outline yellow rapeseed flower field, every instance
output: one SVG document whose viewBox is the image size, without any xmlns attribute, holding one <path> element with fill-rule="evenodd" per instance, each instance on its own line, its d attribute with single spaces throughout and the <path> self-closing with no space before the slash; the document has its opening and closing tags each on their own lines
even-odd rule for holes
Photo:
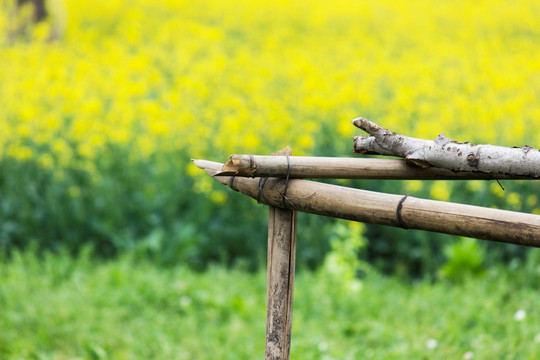
<svg viewBox="0 0 540 360">
<path fill-rule="evenodd" d="M 47 27 L 37 26 L 33 41 L 2 38 L 0 49 L 0 159 L 34 160 L 45 169 L 59 169 L 74 167 L 96 173 L 95 161 L 110 144 L 130 149 L 125 162 L 143 160 L 159 152 L 184 151 L 191 157 L 224 160 L 230 153 L 269 153 L 290 143 L 296 155 L 352 156 L 352 136 L 359 133 L 348 121 L 362 115 L 388 128 L 411 136 L 434 139 L 440 132 L 455 140 L 515 146 L 540 146 L 540 2 L 532 0 L 431 1 L 427 0 L 395 1 L 309 0 L 248 1 L 210 0 L 199 1 L 99 0 L 93 1 L 65 0 L 64 8 L 51 11 L 66 29 L 62 40 L 46 41 Z M 182 164 L 184 175 L 197 178 L 194 191 L 213 192 L 211 183 L 187 163 Z M 451 199 L 449 186 L 442 184 L 430 189 L 434 198 Z M 0 22 L 4 34 L 10 31 L 10 13 L 4 8 Z M 210 197 L 218 204 L 226 200 L 226 194 L 219 191 Z M 538 207 L 536 197 L 527 196 L 524 201 Z M 423 188 L 417 181 L 408 185 L 412 191 Z M 517 194 L 511 196 L 511 203 L 523 201 Z"/>
</svg>

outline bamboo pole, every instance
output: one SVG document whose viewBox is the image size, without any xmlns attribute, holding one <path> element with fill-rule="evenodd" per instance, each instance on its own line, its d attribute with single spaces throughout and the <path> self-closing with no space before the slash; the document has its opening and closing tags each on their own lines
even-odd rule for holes
<svg viewBox="0 0 540 360">
<path fill-rule="evenodd" d="M 295 270 L 296 240 L 296 211 L 277 207 L 269 205 L 268 232 L 267 292 L 266 346 L 265 353 L 265 360 L 278 360 L 289 359 L 290 351 L 292 320 L 293 297 Z M 291 151 L 289 147 L 277 153 L 279 155 L 290 155 Z"/>
<path fill-rule="evenodd" d="M 217 176 L 279 177 L 286 177 L 288 172 L 290 178 L 322 178 L 345 179 L 359 179 L 442 180 L 517 179 L 540 179 L 522 176 L 516 176 L 481 172 L 463 171 L 458 172 L 442 168 L 430 167 L 424 168 L 408 165 L 407 161 L 402 159 L 381 159 L 357 158 L 290 156 L 288 158 L 281 156 L 240 155 L 231 155 L 229 159 L 223 166 L 220 172 L 216 173 Z"/>
<path fill-rule="evenodd" d="M 297 179 L 289 180 L 284 198 L 285 179 L 269 178 L 263 183 L 259 178 L 231 177 L 217 176 L 218 181 L 263 203 L 277 207 L 284 207 L 300 211 L 356 221 L 404 228 L 424 230 L 528 246 L 540 247 L 540 216 L 536 215 L 454 203 L 422 199 L 406 196 L 380 193 Z M 198 159 L 195 164 L 212 175 L 219 173 L 223 164 Z"/>
</svg>

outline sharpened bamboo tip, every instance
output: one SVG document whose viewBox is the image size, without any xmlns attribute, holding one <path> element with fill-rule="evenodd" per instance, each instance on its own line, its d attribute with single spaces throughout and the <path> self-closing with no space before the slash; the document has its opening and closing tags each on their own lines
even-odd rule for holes
<svg viewBox="0 0 540 360">
<path fill-rule="evenodd" d="M 192 159 L 193 163 L 199 168 L 206 171 L 209 175 L 214 176 L 221 171 L 223 164 L 216 162 L 206 160 Z"/>
</svg>

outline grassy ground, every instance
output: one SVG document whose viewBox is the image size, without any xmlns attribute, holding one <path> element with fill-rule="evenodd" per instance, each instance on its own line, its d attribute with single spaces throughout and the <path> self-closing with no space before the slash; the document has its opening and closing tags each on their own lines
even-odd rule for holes
<svg viewBox="0 0 540 360">
<path fill-rule="evenodd" d="M 134 261 L 127 258 L 106 262 L 97 262 L 86 256 L 73 259 L 66 255 L 47 255 L 39 260 L 29 252 L 4 262 L 0 270 L 0 359 L 261 359 L 264 351 L 266 272 L 251 273 L 214 267 L 203 273 L 195 273 L 182 267 L 159 268 L 148 262 Z M 540 355 L 539 275 L 531 261 L 527 266 L 492 270 L 481 277 L 454 284 L 446 282 L 406 284 L 368 271 L 362 281 L 339 282 L 323 269 L 317 273 L 299 271 L 296 284 L 292 350 L 292 359 L 537 359 Z"/>
</svg>

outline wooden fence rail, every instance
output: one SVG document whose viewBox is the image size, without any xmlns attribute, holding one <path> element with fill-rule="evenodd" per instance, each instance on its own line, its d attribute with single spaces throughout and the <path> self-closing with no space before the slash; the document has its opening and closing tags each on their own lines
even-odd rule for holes
<svg viewBox="0 0 540 360">
<path fill-rule="evenodd" d="M 534 148 L 511 149 L 454 142 L 440 135 L 434 142 L 402 137 L 362 118 L 354 120 L 357 126 L 369 132 L 371 137 L 355 137 L 355 151 L 367 153 L 379 153 L 397 149 L 404 160 L 380 159 L 293 157 L 288 147 L 275 156 L 233 155 L 226 164 L 203 160 L 194 160 L 195 164 L 223 184 L 269 206 L 266 348 L 265 360 L 289 360 L 291 337 L 296 239 L 296 211 L 304 212 L 368 223 L 385 225 L 407 229 L 418 229 L 540 248 L 540 215 L 528 214 L 483 207 L 423 199 L 401 195 L 387 194 L 309 181 L 302 178 L 387 179 L 423 179 L 454 180 L 477 179 L 540 179 L 540 152 Z M 441 161 L 438 152 L 436 157 L 426 157 L 424 148 L 437 151 L 443 155 L 450 154 L 450 168 L 431 167 L 434 161 Z M 493 154 L 503 154 L 508 160 L 521 153 L 517 161 L 521 167 L 514 167 L 510 164 L 499 164 Z"/>
<path fill-rule="evenodd" d="M 528 246 L 540 247 L 540 215 L 528 214 L 490 208 L 423 199 L 407 196 L 381 193 L 321 183 L 302 179 L 260 178 L 218 176 L 224 164 L 200 160 L 194 162 L 224 184 L 267 205 L 349 220 L 412 229 L 424 230 Z"/>
<path fill-rule="evenodd" d="M 284 177 L 288 174 L 290 178 L 371 179 L 418 180 L 476 180 L 531 179 L 540 180 L 539 177 L 532 178 L 528 176 L 466 171 L 455 171 L 442 168 L 430 167 L 422 168 L 408 165 L 406 160 L 400 159 L 380 159 L 295 156 L 284 157 L 280 156 L 240 155 L 232 155 L 229 159 L 215 175 L 220 176 L 278 177 Z"/>
</svg>

